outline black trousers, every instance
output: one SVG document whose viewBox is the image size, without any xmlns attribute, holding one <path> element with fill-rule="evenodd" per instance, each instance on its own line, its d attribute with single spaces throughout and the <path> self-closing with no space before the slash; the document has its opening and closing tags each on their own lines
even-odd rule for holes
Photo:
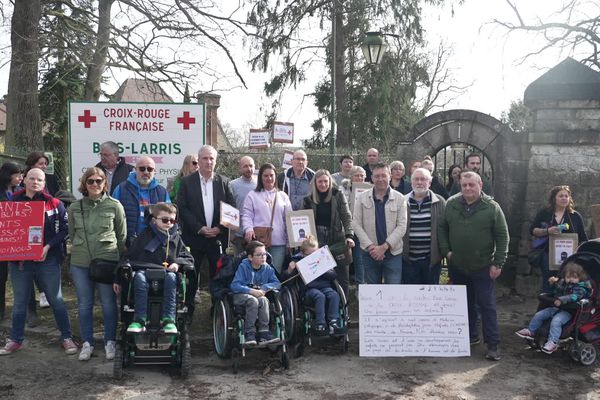
<svg viewBox="0 0 600 400">
<path fill-rule="evenodd" d="M 208 243 L 195 244 L 190 246 L 190 252 L 194 258 L 195 268 L 195 273 L 189 275 L 189 288 L 186 302 L 189 315 L 192 316 L 195 308 L 194 298 L 199 287 L 202 273 L 201 266 L 206 257 L 208 260 L 208 276 L 209 280 L 213 278 L 215 274 L 217 263 L 222 254 L 222 250 L 220 246 L 216 245 L 216 240 Z"/>
</svg>

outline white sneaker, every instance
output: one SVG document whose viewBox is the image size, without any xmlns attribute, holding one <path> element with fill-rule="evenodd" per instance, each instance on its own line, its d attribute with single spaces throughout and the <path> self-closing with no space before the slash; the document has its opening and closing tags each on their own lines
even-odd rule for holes
<svg viewBox="0 0 600 400">
<path fill-rule="evenodd" d="M 40 308 L 46 308 L 50 307 L 50 305 L 48 301 L 44 292 L 42 292 L 41 294 L 40 292 L 40 297 L 39 302 Z"/>
<path fill-rule="evenodd" d="M 91 359 L 92 354 L 94 350 L 94 346 L 91 346 L 89 342 L 84 342 L 78 357 L 80 361 L 87 361 Z"/>
<path fill-rule="evenodd" d="M 106 359 L 108 360 L 112 360 L 115 358 L 116 352 L 116 341 L 106 341 L 105 344 L 105 349 Z"/>
</svg>

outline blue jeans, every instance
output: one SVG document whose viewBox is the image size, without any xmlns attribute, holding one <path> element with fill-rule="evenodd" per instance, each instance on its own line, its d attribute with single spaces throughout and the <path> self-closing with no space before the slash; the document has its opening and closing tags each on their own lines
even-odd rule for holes
<svg viewBox="0 0 600 400">
<path fill-rule="evenodd" d="M 402 278 L 402 254 L 396 255 L 387 254 L 383 260 L 379 261 L 374 260 L 367 251 L 362 250 L 363 254 L 363 262 L 366 278 L 366 284 L 381 284 L 382 282 L 386 284 L 401 284 Z"/>
<path fill-rule="evenodd" d="M 134 320 L 147 319 L 148 294 L 149 286 L 145 273 L 145 270 L 139 270 L 135 273 L 133 281 L 134 285 L 135 305 Z M 175 322 L 176 303 L 177 275 L 173 272 L 165 272 L 163 289 L 162 312 L 162 317 L 171 319 Z"/>
<path fill-rule="evenodd" d="M 115 293 L 111 284 L 98 283 L 91 280 L 89 276 L 89 268 L 71 264 L 70 271 L 76 290 L 78 307 L 78 316 L 81 336 L 83 341 L 95 345 L 93 333 L 93 311 L 95 299 L 95 291 L 98 290 L 102 310 L 104 330 L 104 341 L 112 341 L 116 340 L 116 332 L 118 316 L 118 310 Z"/>
<path fill-rule="evenodd" d="M 365 283 L 365 276 L 363 260 L 363 251 L 360 247 L 360 243 L 358 237 L 354 236 L 353 241 L 354 239 L 355 245 L 352 251 L 353 262 L 354 272 L 354 279 L 356 284 L 361 284 Z"/>
<path fill-rule="evenodd" d="M 323 325 L 326 323 L 325 317 L 327 316 L 327 322 L 334 320 L 338 321 L 340 317 L 339 314 L 339 308 L 340 298 L 336 290 L 332 288 L 326 288 L 320 289 L 314 288 L 306 289 L 305 298 L 305 303 L 310 306 L 314 306 L 316 316 L 315 317 L 315 323 Z M 325 314 L 325 309 L 327 306 L 327 314 Z"/>
<path fill-rule="evenodd" d="M 402 271 L 403 275 L 402 280 L 402 284 L 431 284 L 435 285 L 439 284 L 439 279 L 441 270 L 441 266 L 439 263 L 435 265 L 430 265 L 430 257 L 420 260 L 414 260 L 404 259 L 404 262 Z"/>
<path fill-rule="evenodd" d="M 489 346 L 496 346 L 500 343 L 499 329 L 497 320 L 496 301 L 494 290 L 494 280 L 490 277 L 489 272 L 490 267 L 486 266 L 476 272 L 468 274 L 458 270 L 454 266 L 452 275 L 453 283 L 457 285 L 466 285 L 469 323 L 469 330 L 470 338 L 474 339 L 479 337 L 477 328 L 478 316 L 478 311 L 480 312 L 483 331 L 484 342 Z"/>
<path fill-rule="evenodd" d="M 286 246 L 284 245 L 278 246 L 280 245 L 273 245 L 267 250 L 271 255 L 272 260 L 271 264 L 277 272 L 277 274 L 281 274 L 282 269 L 286 254 Z"/>
<path fill-rule="evenodd" d="M 9 262 L 9 268 L 13 290 L 14 301 L 12 315 L 12 329 L 10 339 L 18 343 L 22 343 L 24 339 L 24 331 L 28 304 L 33 288 L 33 282 L 36 278 L 52 309 L 57 326 L 61 333 L 61 339 L 67 339 L 72 337 L 71 327 L 68 314 L 67 309 L 62 296 L 61 285 L 61 272 L 58 259 L 54 256 L 49 256 L 46 260 L 42 262 L 25 261 L 20 267 L 19 262 Z"/>
<path fill-rule="evenodd" d="M 532 319 L 528 328 L 534 334 L 542 325 L 544 321 L 551 319 L 548 340 L 558 344 L 562 331 L 562 327 L 571 320 L 572 316 L 569 312 L 561 310 L 555 307 L 548 307 L 537 312 Z"/>
</svg>

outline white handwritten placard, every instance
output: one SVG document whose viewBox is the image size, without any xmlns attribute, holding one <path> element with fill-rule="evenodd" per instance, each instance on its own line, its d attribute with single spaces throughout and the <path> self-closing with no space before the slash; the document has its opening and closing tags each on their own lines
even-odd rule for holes
<svg viewBox="0 0 600 400">
<path fill-rule="evenodd" d="M 359 286 L 359 353 L 361 357 L 403 357 L 407 356 L 448 357 L 470 356 L 469 334 L 466 295 L 466 286 L 462 285 L 372 285 Z"/>
<path fill-rule="evenodd" d="M 283 122 L 273 121 L 273 134 L 272 141 L 280 143 L 293 143 L 294 139 L 294 124 L 287 122 Z"/>
<path fill-rule="evenodd" d="M 282 167 L 284 170 L 292 167 L 293 153 L 292 151 L 285 151 L 283 155 L 282 163 Z"/>
<path fill-rule="evenodd" d="M 250 129 L 249 134 L 249 148 L 269 148 L 269 138 L 270 134 L 269 130 L 265 129 Z"/>
<path fill-rule="evenodd" d="M 220 217 L 220 224 L 229 228 L 235 230 L 239 229 L 240 225 L 240 214 L 239 210 L 232 206 L 222 201 L 221 200 Z"/>
<path fill-rule="evenodd" d="M 305 284 L 308 284 L 331 269 L 335 268 L 337 264 L 334 258 L 328 248 L 328 246 L 323 246 L 308 256 L 297 262 L 297 268 Z"/>
</svg>

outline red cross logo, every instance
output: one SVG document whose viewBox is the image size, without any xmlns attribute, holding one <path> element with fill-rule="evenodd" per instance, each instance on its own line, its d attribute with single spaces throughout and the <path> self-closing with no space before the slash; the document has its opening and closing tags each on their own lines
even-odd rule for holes
<svg viewBox="0 0 600 400">
<path fill-rule="evenodd" d="M 183 128 L 184 130 L 188 130 L 190 129 L 190 125 L 195 123 L 196 121 L 195 117 L 190 117 L 190 113 L 188 111 L 184 111 L 186 112 L 183 112 L 183 116 L 177 118 L 177 123 L 179 123 L 183 124 Z"/>
<path fill-rule="evenodd" d="M 86 128 L 90 128 L 92 122 L 96 122 L 96 117 L 91 115 L 91 111 L 89 110 L 84 110 L 84 115 L 78 116 L 78 121 L 84 123 L 84 127 Z"/>
</svg>

